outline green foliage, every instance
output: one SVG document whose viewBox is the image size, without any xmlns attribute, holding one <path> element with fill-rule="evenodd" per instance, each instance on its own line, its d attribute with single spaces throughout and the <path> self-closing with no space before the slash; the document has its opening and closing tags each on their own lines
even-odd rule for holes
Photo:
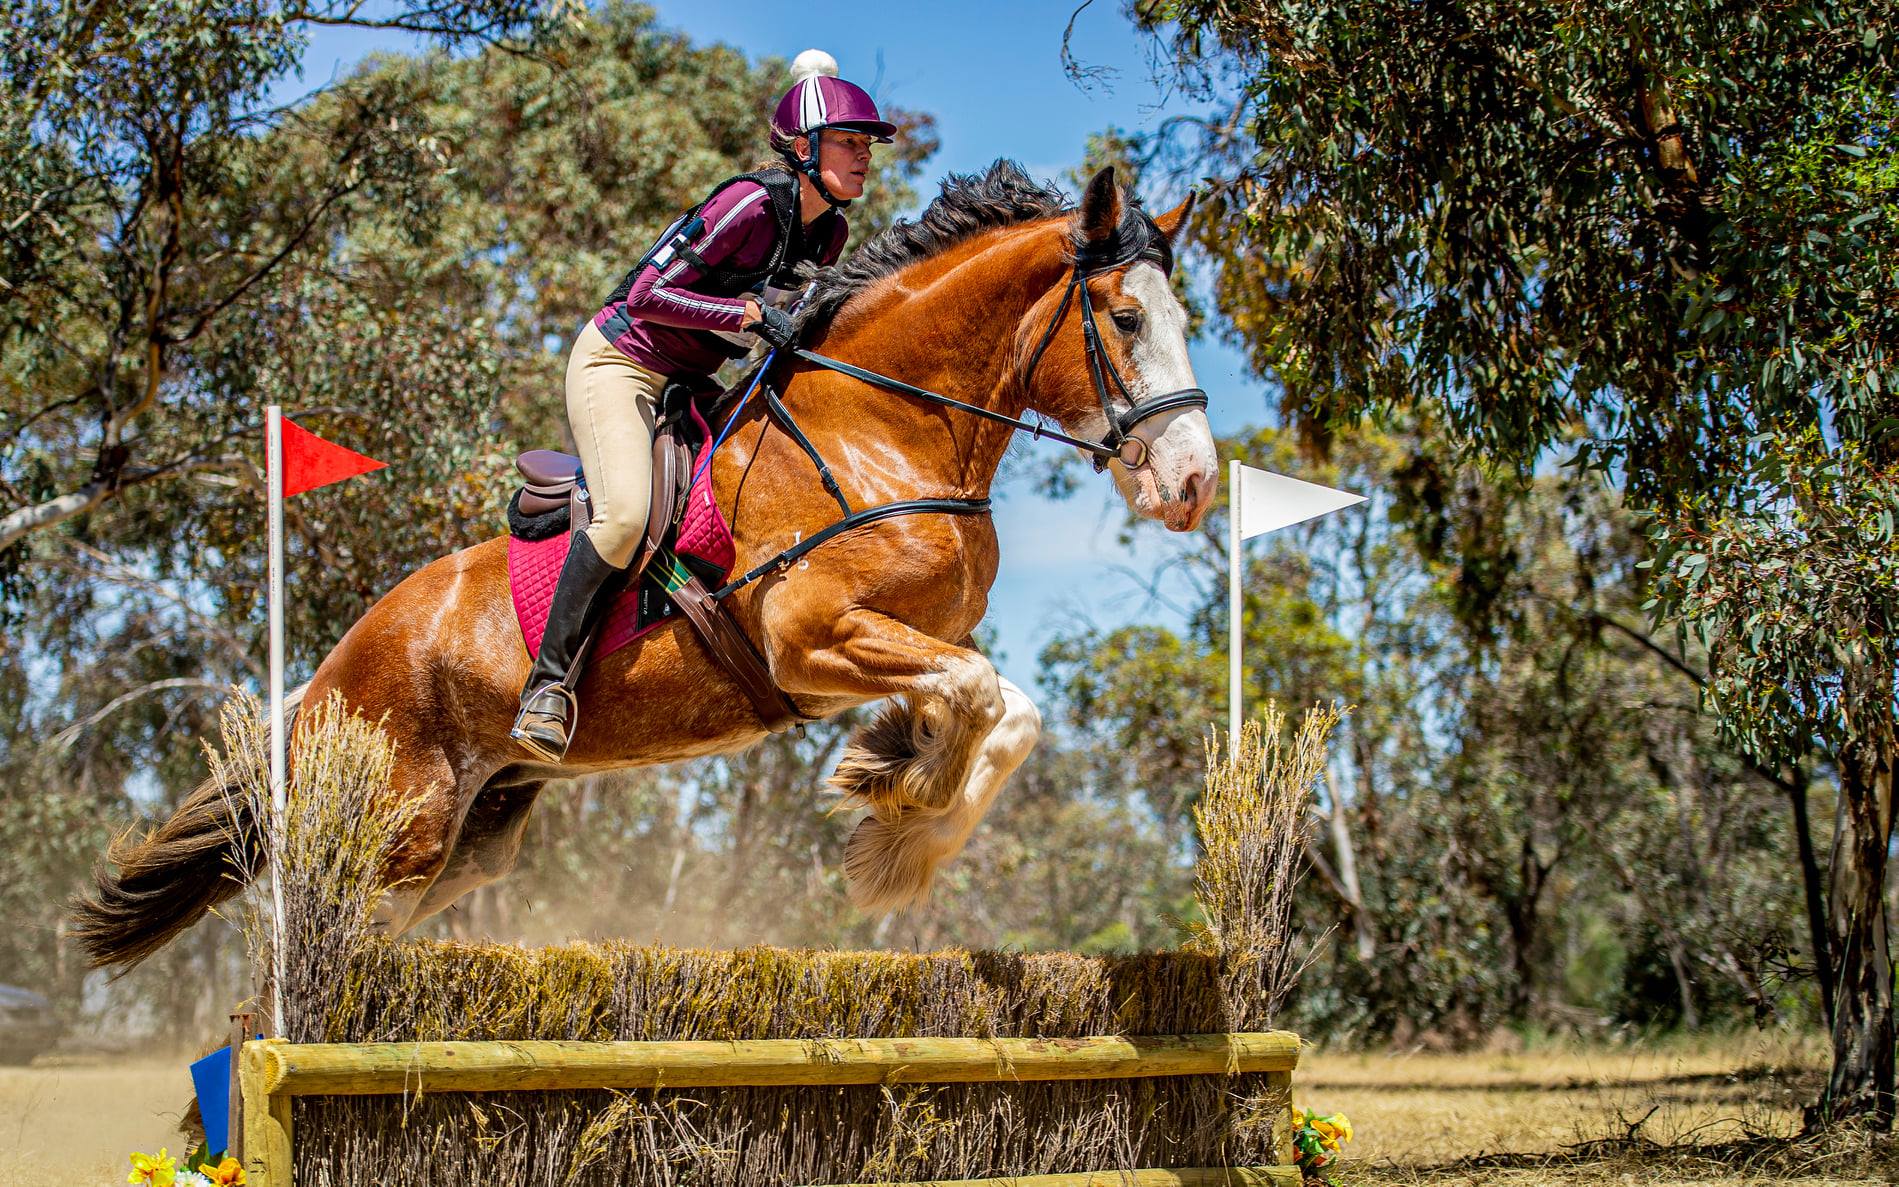
<svg viewBox="0 0 1899 1187">
<path fill-rule="evenodd" d="M 1813 747 L 1836 754 L 1889 726 L 1899 662 L 1899 551 L 1894 548 L 1894 523 L 1899 514 L 1899 476 L 1875 471 L 1848 451 L 1829 451 L 1814 433 L 1801 438 L 1768 441 L 1754 475 L 1759 503 L 1710 518 L 1670 517 L 1657 529 L 1657 597 L 1693 626 L 1712 659 L 1709 695 L 1738 744 L 1765 762 L 1796 760 Z"/>
<path fill-rule="evenodd" d="M 500 533 L 514 452 L 561 442 L 560 380 L 567 339 L 664 223 L 719 181 L 765 156 L 764 117 L 787 81 L 782 60 L 756 60 L 658 28 L 650 8 L 615 2 L 594 11 L 505 0 L 381 6 L 372 18 L 343 3 L 285 6 L 247 0 L 120 4 L 98 12 L 29 0 L 0 33 L 0 596 L 19 643 L 0 659 L 15 692 L 0 715 L 0 782 L 12 813 L 1 827 L 21 843 L 0 882 L 0 898 L 42 923 L 0 952 L 0 970 L 40 971 L 57 962 L 57 906 L 114 825 L 141 811 L 156 811 L 203 776 L 199 746 L 229 685 L 261 688 L 264 620 L 261 412 L 275 401 L 307 427 L 392 464 L 374 476 L 295 498 L 288 507 L 290 677 L 300 680 L 374 599 L 430 559 Z M 389 22 L 462 52 L 377 56 L 300 101 L 272 109 L 263 96 L 297 67 L 312 22 Z M 915 197 L 908 183 L 935 145 L 928 116 L 895 112 L 904 139 L 880 159 L 870 198 L 852 211 L 855 236 L 871 234 Z M 86 830 L 47 827 L 55 817 L 90 823 Z"/>
<path fill-rule="evenodd" d="M 1877 1082 L 1875 1114 L 1892 1116 L 1891 986 L 1882 913 L 1899 665 L 1891 643 L 1889 485 L 1899 454 L 1899 419 L 1890 414 L 1899 332 L 1893 5 L 1627 2 L 1591 7 L 1535 0 L 1439 4 L 1285 0 L 1242 8 L 1214 0 L 1136 6 L 1137 18 L 1170 42 L 1183 77 L 1236 106 L 1195 143 L 1143 147 L 1218 180 L 1199 239 L 1218 271 L 1216 298 L 1258 371 L 1282 383 L 1286 417 L 1321 452 L 1370 420 L 1422 431 L 1421 468 L 1395 472 L 1423 556 L 1458 571 L 1457 621 L 1490 643 L 1474 657 L 1506 679 L 1489 739 L 1556 742 L 1555 755 L 1644 757 L 1686 824 L 1681 836 L 1708 863 L 1677 883 L 1682 853 L 1662 868 L 1671 891 L 1723 919 L 1722 882 L 1762 876 L 1690 798 L 1743 771 L 1802 800 L 1807 760 L 1836 773 L 1844 802 L 1832 884 L 1833 943 L 1819 935 L 1812 957 L 1826 971 L 1829 945 L 1842 951 L 1841 1067 L 1854 1064 L 1835 1099 Z M 1507 525 L 1556 462 L 1614 483 L 1649 538 L 1654 582 L 1614 574 L 1615 607 L 1569 598 L 1580 618 L 1524 612 L 1524 582 L 1544 561 Z M 1618 634 L 1705 688 L 1731 752 L 1656 746 L 1652 724 L 1631 749 L 1630 725 L 1544 656 L 1513 672 L 1508 650 L 1571 653 L 1575 627 Z M 1534 902 L 1545 840 L 1529 829 L 1515 873 L 1495 878 L 1504 904 Z M 1502 773 L 1542 766 L 1492 748 L 1473 749 L 1473 784 L 1509 795 Z M 1475 505 L 1444 478 L 1470 469 L 1463 457 L 1515 479 Z M 1629 625 L 1630 600 L 1685 629 L 1671 650 Z M 1665 938 L 1671 971 L 1692 1003 L 1696 946 Z M 1772 920 L 1713 946 L 1773 951 Z M 1728 976 L 1764 999 L 1774 978 L 1730 959 Z M 1518 807 L 1579 803 L 1562 781 Z M 1513 706 L 1563 693 L 1540 725 Z M 1629 857 L 1611 843 L 1595 847 L 1614 872 Z M 1618 836 L 1620 823 L 1584 814 L 1577 822 Z"/>
<path fill-rule="evenodd" d="M 1349 423 L 1363 410 L 1430 400 L 1460 439 L 1526 474 L 1545 450 L 1586 439 L 1590 464 L 1618 469 L 1641 502 L 1729 488 L 1753 455 L 1748 433 L 1840 414 L 1845 431 L 1858 431 L 1855 376 L 1889 369 L 1877 334 L 1852 346 L 1853 362 L 1794 346 L 1851 324 L 1887 328 L 1891 260 L 1864 251 L 1889 237 L 1889 199 L 1870 185 L 1841 187 L 1781 156 L 1793 146 L 1863 165 L 1891 136 L 1877 104 L 1894 30 L 1877 5 L 1722 6 L 1639 0 L 1598 8 L 1522 0 L 1439 6 L 1299 0 L 1244 9 L 1186 0 L 1150 15 L 1170 21 L 1184 65 L 1227 70 L 1247 101 L 1242 133 L 1208 145 L 1221 179 L 1207 225 L 1222 278 L 1221 302 L 1260 368 L 1283 379 L 1287 409 L 1306 422 Z"/>
</svg>

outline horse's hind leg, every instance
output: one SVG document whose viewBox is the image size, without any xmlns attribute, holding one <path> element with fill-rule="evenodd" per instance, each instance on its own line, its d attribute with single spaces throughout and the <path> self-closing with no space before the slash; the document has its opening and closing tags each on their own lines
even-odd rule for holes
<svg viewBox="0 0 1899 1187">
<path fill-rule="evenodd" d="M 544 784 L 542 780 L 528 778 L 505 771 L 492 778 L 474 797 L 451 849 L 438 873 L 413 903 L 406 926 L 410 927 L 444 910 L 471 891 L 503 877 L 515 866 L 533 805 Z"/>
<path fill-rule="evenodd" d="M 440 749 L 405 746 L 402 738 L 395 738 L 398 756 L 388 793 L 393 801 L 408 804 L 413 813 L 384 871 L 385 890 L 374 911 L 376 926 L 390 935 L 400 934 L 411 926 L 414 907 L 442 869 L 460 826 L 461 800 L 453 766 Z"/>
</svg>

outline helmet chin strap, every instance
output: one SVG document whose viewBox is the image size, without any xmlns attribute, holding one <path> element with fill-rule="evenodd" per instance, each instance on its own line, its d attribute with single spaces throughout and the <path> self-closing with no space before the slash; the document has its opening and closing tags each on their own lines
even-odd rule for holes
<svg viewBox="0 0 1899 1187">
<path fill-rule="evenodd" d="M 844 209 L 850 205 L 852 199 L 839 199 L 827 187 L 822 177 L 819 165 L 821 128 L 817 128 L 807 134 L 808 155 L 801 159 L 790 153 L 798 170 L 811 181 L 822 198 L 834 209 Z"/>
</svg>

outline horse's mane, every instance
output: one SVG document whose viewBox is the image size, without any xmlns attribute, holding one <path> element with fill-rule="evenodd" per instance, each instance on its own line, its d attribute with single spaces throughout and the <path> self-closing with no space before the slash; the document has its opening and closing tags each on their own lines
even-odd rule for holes
<svg viewBox="0 0 1899 1187">
<path fill-rule="evenodd" d="M 941 183 L 941 191 L 916 221 L 901 220 L 866 242 L 841 263 L 818 274 L 815 287 L 806 302 L 800 321 L 805 333 L 812 333 L 831 323 L 847 302 L 877 281 L 985 231 L 1063 214 L 1069 210 L 1066 196 L 1054 188 L 1035 184 L 1015 161 L 999 158 L 985 173 L 951 174 Z"/>
</svg>

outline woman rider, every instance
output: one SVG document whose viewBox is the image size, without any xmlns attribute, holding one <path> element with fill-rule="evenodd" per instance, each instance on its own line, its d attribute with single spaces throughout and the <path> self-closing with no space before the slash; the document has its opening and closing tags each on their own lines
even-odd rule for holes
<svg viewBox="0 0 1899 1187">
<path fill-rule="evenodd" d="M 701 380 L 760 339 L 779 347 L 791 339 L 788 315 L 750 293 L 730 292 L 729 275 L 768 266 L 779 246 L 780 225 L 766 188 L 757 181 L 741 180 L 720 187 L 686 227 L 690 238 L 661 245 L 582 330 L 571 351 L 565 382 L 567 412 L 592 507 L 588 529 L 573 536 L 552 600 L 546 630 L 525 687 L 512 736 L 539 759 L 559 763 L 578 724 L 577 689 L 587 634 L 618 593 L 613 577 L 625 570 L 645 533 L 649 508 L 652 437 L 660 394 L 670 379 Z M 793 64 L 794 83 L 779 101 L 771 121 L 771 145 L 798 179 L 798 204 L 784 267 L 803 259 L 826 265 L 837 260 L 848 233 L 841 210 L 863 192 L 873 142 L 889 143 L 894 131 L 864 90 L 838 77 L 835 61 L 822 51 L 807 50 Z"/>
</svg>

